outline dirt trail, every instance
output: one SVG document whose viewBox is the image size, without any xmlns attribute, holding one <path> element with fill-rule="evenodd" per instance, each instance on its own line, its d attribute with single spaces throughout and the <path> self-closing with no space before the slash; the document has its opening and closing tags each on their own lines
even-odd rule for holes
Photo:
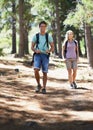
<svg viewBox="0 0 93 130">
<path fill-rule="evenodd" d="M 78 70 L 77 79 L 78 89 L 75 90 L 70 88 L 69 85 L 67 78 L 67 72 L 62 61 L 62 60 L 55 58 L 51 58 L 49 69 L 48 77 L 47 90 L 47 94 L 45 95 L 40 94 L 42 93 L 36 94 L 34 91 L 36 84 L 34 77 L 33 68 L 29 66 L 25 66 L 22 61 L 13 59 L 9 60 L 0 59 L 0 130 L 8 130 L 6 129 L 13 130 L 60 130 L 93 130 L 93 71 L 89 66 L 87 60 L 88 59 L 80 59 Z M 41 74 L 41 79 L 42 77 L 42 72 Z"/>
</svg>

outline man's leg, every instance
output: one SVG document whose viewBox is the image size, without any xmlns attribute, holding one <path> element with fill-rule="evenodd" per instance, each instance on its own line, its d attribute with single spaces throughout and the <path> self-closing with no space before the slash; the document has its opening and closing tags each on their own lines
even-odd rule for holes
<svg viewBox="0 0 93 130">
<path fill-rule="evenodd" d="M 47 73 L 44 73 L 43 71 L 43 88 L 46 89 L 47 77 Z"/>
<path fill-rule="evenodd" d="M 48 55 L 42 55 L 42 65 L 43 79 L 43 87 L 42 85 L 43 89 L 42 87 L 42 93 L 45 94 L 46 92 L 46 88 L 47 80 L 47 76 L 49 63 L 49 57 L 46 56 Z"/>
<path fill-rule="evenodd" d="M 34 69 L 35 78 L 38 86 L 39 84 L 40 86 L 40 78 L 39 69 Z"/>
<path fill-rule="evenodd" d="M 45 72 L 43 72 L 43 84 L 42 93 L 45 94 L 46 94 L 46 89 L 47 77 L 47 73 Z"/>
<path fill-rule="evenodd" d="M 40 82 L 40 80 L 39 69 L 35 69 L 34 71 L 35 73 L 35 77 L 37 84 L 36 90 L 35 90 L 37 93 L 40 92 L 41 87 Z"/>
<path fill-rule="evenodd" d="M 35 78 L 37 83 L 36 92 L 39 92 L 41 88 L 40 81 L 40 74 L 39 74 L 41 63 L 41 58 L 40 54 L 35 54 L 34 59 L 34 72 Z"/>
</svg>

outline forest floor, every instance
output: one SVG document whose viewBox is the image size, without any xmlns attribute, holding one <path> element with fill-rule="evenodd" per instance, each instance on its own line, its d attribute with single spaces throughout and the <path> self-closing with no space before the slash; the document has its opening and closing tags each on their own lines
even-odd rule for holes
<svg viewBox="0 0 93 130">
<path fill-rule="evenodd" d="M 93 130 L 93 69 L 90 68 L 87 59 L 81 58 L 78 64 L 77 82 L 78 88 L 76 89 L 71 89 L 69 86 L 67 75 L 67 70 L 66 70 L 64 62 L 60 59 L 55 57 L 51 57 L 50 61 L 48 77 L 47 88 L 47 94 L 43 95 L 42 93 L 37 94 L 35 91 L 36 83 L 34 77 L 34 73 L 33 68 L 34 67 L 30 66 L 29 62 L 25 62 L 21 59 L 10 57 L 1 57 L 0 60 L 0 130 Z M 40 70 L 41 78 L 42 80 L 42 74 Z"/>
</svg>

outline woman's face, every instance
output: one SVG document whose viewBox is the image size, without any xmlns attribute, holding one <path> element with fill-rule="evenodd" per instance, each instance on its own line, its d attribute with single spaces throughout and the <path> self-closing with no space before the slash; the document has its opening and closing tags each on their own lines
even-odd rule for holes
<svg viewBox="0 0 93 130">
<path fill-rule="evenodd" d="M 73 32 L 68 32 L 68 40 L 72 40 L 74 36 Z"/>
</svg>

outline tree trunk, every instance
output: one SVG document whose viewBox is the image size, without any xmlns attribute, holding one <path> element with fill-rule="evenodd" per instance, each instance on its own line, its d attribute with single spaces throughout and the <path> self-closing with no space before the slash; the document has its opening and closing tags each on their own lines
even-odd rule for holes
<svg viewBox="0 0 93 130">
<path fill-rule="evenodd" d="M 24 55 L 24 21 L 23 17 L 24 11 L 24 0 L 19 0 L 19 35 L 20 33 L 19 42 L 19 57 L 25 56 Z"/>
<path fill-rule="evenodd" d="M 24 37 L 25 35 L 24 40 L 25 38 L 24 43 L 24 52 L 25 54 L 29 54 L 29 50 L 28 41 L 28 32 L 26 28 L 25 27 L 24 33 Z"/>
<path fill-rule="evenodd" d="M 85 25 L 85 37 L 86 43 L 87 53 L 87 57 L 89 61 L 90 66 L 93 68 L 93 47 L 92 40 L 91 31 L 91 27 L 89 25 Z"/>
<path fill-rule="evenodd" d="M 11 53 L 13 54 L 16 53 L 16 20 L 15 15 L 16 15 L 15 2 L 13 2 L 12 5 L 12 14 L 13 12 L 12 21 L 12 49 Z"/>
<path fill-rule="evenodd" d="M 57 37 L 58 45 L 59 53 L 59 57 L 62 58 L 62 51 L 61 38 L 61 28 L 60 23 L 59 10 L 59 0 L 55 0 L 56 8 L 56 12 L 55 10 L 56 14 L 56 18 L 57 28 Z"/>
<path fill-rule="evenodd" d="M 82 57 L 83 56 L 81 51 L 80 44 L 80 39 L 81 39 L 79 35 L 79 31 L 77 29 L 76 34 L 78 42 L 79 52 L 79 56 Z"/>
<path fill-rule="evenodd" d="M 53 35 L 54 47 L 55 48 L 54 51 L 55 55 L 59 54 L 57 52 L 57 43 L 56 34 L 55 21 L 54 22 L 53 20 L 51 25 L 53 30 Z"/>
<path fill-rule="evenodd" d="M 84 57 L 88 58 L 87 57 L 87 53 L 86 42 L 85 38 L 84 36 L 84 41 L 85 53 Z"/>
</svg>

